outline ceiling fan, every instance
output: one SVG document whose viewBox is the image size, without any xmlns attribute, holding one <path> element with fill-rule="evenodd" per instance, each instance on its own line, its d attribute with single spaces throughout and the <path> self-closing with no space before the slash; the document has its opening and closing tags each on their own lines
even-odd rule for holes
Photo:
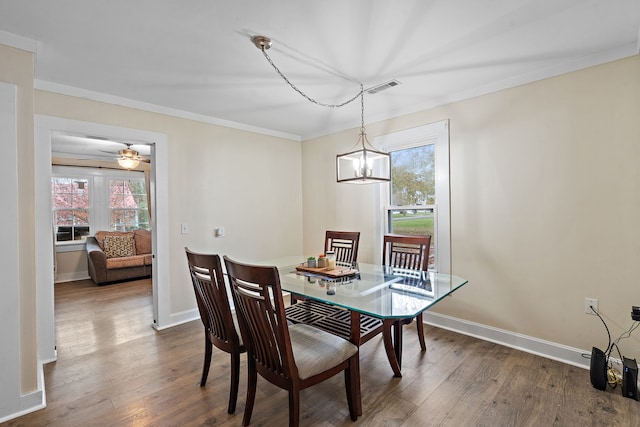
<svg viewBox="0 0 640 427">
<path fill-rule="evenodd" d="M 119 156 L 117 159 L 119 165 L 125 169 L 130 170 L 138 166 L 140 162 L 150 163 L 150 160 L 140 156 L 139 152 L 131 148 L 132 144 L 126 143 L 125 144 L 127 148 L 123 149 L 118 152 Z"/>
<path fill-rule="evenodd" d="M 117 142 L 126 146 L 126 148 L 122 149 L 117 152 L 118 157 L 116 157 L 117 162 L 121 167 L 125 169 L 130 170 L 137 167 L 140 162 L 149 163 L 151 162 L 150 159 L 143 157 L 138 151 L 133 149 L 131 143 Z M 99 150 L 106 153 L 113 154 L 117 154 L 110 151 Z"/>
</svg>

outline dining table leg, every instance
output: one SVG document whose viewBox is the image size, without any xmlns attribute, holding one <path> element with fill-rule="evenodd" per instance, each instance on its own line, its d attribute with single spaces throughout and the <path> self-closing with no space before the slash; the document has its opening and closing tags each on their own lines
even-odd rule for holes
<svg viewBox="0 0 640 427">
<path fill-rule="evenodd" d="M 361 340 L 360 321 L 360 313 L 354 311 L 350 311 L 350 326 L 351 342 L 355 345 L 360 349 Z M 357 389 L 356 403 L 355 401 L 358 416 L 362 416 L 362 402 L 361 391 L 360 378 L 359 374 L 355 380 L 357 383 L 356 391 Z M 359 356 L 357 359 L 358 367 L 359 372 Z"/>
<path fill-rule="evenodd" d="M 393 371 L 395 377 L 402 377 L 401 371 L 402 349 L 402 320 L 394 319 L 383 319 L 383 341 L 388 360 Z"/>
<path fill-rule="evenodd" d="M 395 321 L 393 325 L 394 337 L 394 349 L 396 357 L 398 361 L 398 365 L 401 370 L 402 364 L 403 337 L 403 322 L 399 321 Z"/>
</svg>

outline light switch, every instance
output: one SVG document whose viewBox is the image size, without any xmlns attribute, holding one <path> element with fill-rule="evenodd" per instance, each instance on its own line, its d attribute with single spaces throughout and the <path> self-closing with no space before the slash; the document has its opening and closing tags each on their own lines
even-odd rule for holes
<svg viewBox="0 0 640 427">
<path fill-rule="evenodd" d="M 189 228 L 188 224 L 184 223 L 182 224 L 181 225 L 181 233 L 184 234 L 188 234 L 189 232 Z"/>
<path fill-rule="evenodd" d="M 225 231 L 224 227 L 218 227 L 216 228 L 215 229 L 215 237 L 224 237 L 225 235 Z"/>
</svg>

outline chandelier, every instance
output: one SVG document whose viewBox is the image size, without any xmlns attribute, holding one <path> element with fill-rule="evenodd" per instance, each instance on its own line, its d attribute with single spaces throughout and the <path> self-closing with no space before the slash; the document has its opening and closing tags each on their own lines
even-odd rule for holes
<svg viewBox="0 0 640 427">
<path fill-rule="evenodd" d="M 263 36 L 253 36 L 251 40 L 257 48 L 261 50 L 264 56 L 274 69 L 290 87 L 310 102 L 327 108 L 340 108 L 360 98 L 361 104 L 361 123 L 358 137 L 356 143 L 349 152 L 336 155 L 336 175 L 338 183 L 352 183 L 363 184 L 381 182 L 389 182 L 391 173 L 390 158 L 389 154 L 375 149 L 368 141 L 364 125 L 364 89 L 361 83 L 359 93 L 346 101 L 339 104 L 326 104 L 311 98 L 289 81 L 273 62 L 266 51 L 273 44 L 270 38 Z"/>
</svg>

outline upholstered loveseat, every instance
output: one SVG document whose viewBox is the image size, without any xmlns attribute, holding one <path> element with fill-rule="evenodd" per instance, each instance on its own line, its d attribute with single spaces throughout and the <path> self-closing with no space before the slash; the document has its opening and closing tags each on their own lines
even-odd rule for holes
<svg viewBox="0 0 640 427">
<path fill-rule="evenodd" d="M 101 285 L 121 281 L 150 276 L 152 271 L 152 256 L 151 234 L 149 230 L 138 229 L 130 232 L 99 231 L 93 236 L 87 238 L 86 245 L 89 275 L 97 285 Z"/>
</svg>

